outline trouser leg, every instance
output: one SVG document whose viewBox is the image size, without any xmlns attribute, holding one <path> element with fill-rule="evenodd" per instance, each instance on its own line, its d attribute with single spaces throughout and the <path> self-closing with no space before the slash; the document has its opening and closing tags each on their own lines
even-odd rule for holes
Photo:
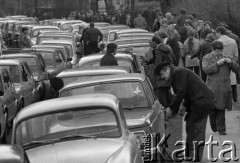
<svg viewBox="0 0 240 163">
<path fill-rule="evenodd" d="M 205 137 L 207 120 L 207 116 L 202 119 L 195 122 L 192 121 L 190 117 L 186 122 L 186 131 L 187 135 L 186 142 L 186 157 L 192 160 L 189 161 L 200 161 L 202 158 L 204 149 L 205 141 Z"/>
<path fill-rule="evenodd" d="M 221 110 L 217 109 L 216 122 L 217 129 L 219 133 L 222 132 L 226 132 L 226 128 L 225 117 L 225 110 Z"/>
<path fill-rule="evenodd" d="M 231 85 L 232 93 L 233 98 L 234 102 L 238 101 L 237 89 L 237 85 Z"/>
<path fill-rule="evenodd" d="M 213 132 L 217 132 L 216 115 L 217 117 L 217 109 L 213 109 L 210 113 L 209 115 L 210 123 L 211 128 Z"/>
</svg>

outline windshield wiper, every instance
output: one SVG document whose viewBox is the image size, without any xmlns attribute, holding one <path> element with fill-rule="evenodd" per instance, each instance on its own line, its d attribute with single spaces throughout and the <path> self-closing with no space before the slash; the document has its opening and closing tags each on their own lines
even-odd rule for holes
<svg viewBox="0 0 240 163">
<path fill-rule="evenodd" d="M 127 106 L 125 107 L 124 108 L 124 109 L 129 110 L 133 110 L 135 108 L 132 106 Z"/>
<path fill-rule="evenodd" d="M 80 135 L 74 134 L 76 135 L 70 135 L 62 137 L 57 140 L 61 140 L 59 141 L 64 140 L 68 140 L 71 139 L 69 140 L 74 139 L 97 139 L 97 137 L 95 136 L 90 136 Z"/>
<path fill-rule="evenodd" d="M 50 144 L 54 144 L 54 140 L 46 140 L 42 141 L 33 141 L 29 143 L 25 144 L 21 147 L 26 148 L 33 146 L 45 145 Z"/>
<path fill-rule="evenodd" d="M 78 139 L 97 139 L 97 137 L 95 136 L 90 136 L 78 135 L 74 134 L 76 135 L 70 135 L 59 138 L 47 140 L 41 141 L 33 141 L 29 143 L 23 145 L 22 147 L 25 148 L 31 148 L 33 146 L 38 146 L 52 144 L 66 140 L 67 142 L 67 140 Z"/>
</svg>

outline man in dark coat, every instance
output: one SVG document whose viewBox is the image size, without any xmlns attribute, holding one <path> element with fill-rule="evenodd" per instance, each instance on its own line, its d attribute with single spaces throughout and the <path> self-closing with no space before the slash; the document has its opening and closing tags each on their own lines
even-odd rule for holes
<svg viewBox="0 0 240 163">
<path fill-rule="evenodd" d="M 100 66 L 118 66 L 118 63 L 116 58 L 115 57 L 117 50 L 117 45 L 114 43 L 110 43 L 108 44 L 107 45 L 107 52 L 102 58 L 100 62 Z"/>
<path fill-rule="evenodd" d="M 87 55 L 95 53 L 99 53 L 98 43 L 102 41 L 103 37 L 103 36 L 100 30 L 96 28 L 94 28 L 94 24 L 92 21 L 90 24 L 90 28 L 86 30 L 83 36 L 83 38 L 86 43 L 88 50 L 89 50 L 87 54 L 83 54 L 86 55 Z"/>
<path fill-rule="evenodd" d="M 177 21 L 176 28 L 176 29 L 180 34 L 180 30 L 184 25 L 185 20 L 189 18 L 188 17 L 186 13 L 186 11 L 183 7 L 181 10 L 180 8 L 180 14 L 176 21 Z"/>
<path fill-rule="evenodd" d="M 177 114 L 180 108 L 179 108 L 182 103 L 186 108 L 187 113 L 185 117 L 186 125 L 186 141 L 185 156 L 187 160 L 194 161 L 200 161 L 202 157 L 204 148 L 203 146 L 193 145 L 194 141 L 197 141 L 197 143 L 204 142 L 205 140 L 205 136 L 207 119 L 208 115 L 215 107 L 213 94 L 203 81 L 193 72 L 185 68 L 178 68 L 167 62 L 162 62 L 164 63 L 159 64 L 155 70 L 155 74 L 159 75 L 166 80 L 171 80 L 171 83 L 175 96 L 170 105 L 166 110 L 166 117 L 171 117 Z"/>
<path fill-rule="evenodd" d="M 148 65 L 154 63 L 153 70 L 157 67 L 157 65 L 163 62 L 169 62 L 173 64 L 174 62 L 174 56 L 172 52 L 171 54 L 171 48 L 163 43 L 160 37 L 156 36 L 153 36 L 152 40 L 153 48 L 154 48 L 153 53 L 153 58 L 147 62 Z M 172 97 L 169 90 L 170 90 L 170 86 L 171 88 L 169 81 L 167 81 L 163 80 L 160 76 L 156 75 L 152 72 L 148 73 L 146 73 L 148 77 L 149 76 L 151 82 L 153 86 L 155 95 L 157 96 L 160 102 L 164 107 L 168 107 L 169 103 L 170 104 Z"/>
<path fill-rule="evenodd" d="M 201 77 L 204 82 L 206 82 L 207 75 L 205 73 L 202 68 L 202 60 L 204 56 L 212 51 L 212 44 L 211 44 L 216 38 L 214 34 L 212 33 L 208 34 L 206 37 L 206 39 L 204 39 L 198 50 L 195 54 L 191 56 L 191 60 L 192 59 L 196 57 L 199 59 L 200 63 Z"/>
</svg>

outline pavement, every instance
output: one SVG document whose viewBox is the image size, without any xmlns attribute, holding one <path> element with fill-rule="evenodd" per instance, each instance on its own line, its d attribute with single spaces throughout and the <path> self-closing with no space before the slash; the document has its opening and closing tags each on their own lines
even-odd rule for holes
<svg viewBox="0 0 240 163">
<path fill-rule="evenodd" d="M 226 120 L 226 129 L 227 135 L 221 136 L 218 132 L 214 133 L 211 129 L 210 124 L 208 119 L 206 130 L 206 134 L 205 141 L 208 142 L 211 136 L 213 137 L 213 141 L 217 141 L 219 145 L 215 145 L 211 147 L 214 150 L 209 150 L 209 146 L 205 146 L 204 148 L 204 152 L 203 157 L 201 163 L 210 163 L 214 162 L 221 163 L 225 161 L 220 157 L 221 151 L 222 153 L 224 149 L 226 150 L 231 148 L 233 149 L 232 151 L 234 152 L 227 152 L 225 156 L 224 155 L 224 159 L 231 158 L 228 162 L 232 163 L 233 162 L 240 162 L 240 160 L 232 160 L 237 157 L 240 159 L 240 110 L 239 105 L 240 103 L 238 103 L 234 105 L 235 108 L 231 111 L 226 111 L 226 116 L 225 114 Z M 183 122 L 183 132 L 182 137 L 184 141 L 186 139 L 185 128 L 185 122 Z M 217 160 L 212 162 L 209 158 L 216 158 Z M 225 142 L 227 144 L 228 142 L 228 145 L 221 145 Z M 210 153 L 212 151 L 212 157 Z"/>
</svg>

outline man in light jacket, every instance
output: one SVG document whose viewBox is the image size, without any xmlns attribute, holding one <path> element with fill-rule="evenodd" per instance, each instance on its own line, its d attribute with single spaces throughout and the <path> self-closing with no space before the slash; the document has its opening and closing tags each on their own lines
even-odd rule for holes
<svg viewBox="0 0 240 163">
<path fill-rule="evenodd" d="M 143 17 L 142 16 L 140 12 L 138 15 L 134 20 L 134 27 L 136 28 L 147 29 L 147 23 L 145 18 Z"/>
</svg>

